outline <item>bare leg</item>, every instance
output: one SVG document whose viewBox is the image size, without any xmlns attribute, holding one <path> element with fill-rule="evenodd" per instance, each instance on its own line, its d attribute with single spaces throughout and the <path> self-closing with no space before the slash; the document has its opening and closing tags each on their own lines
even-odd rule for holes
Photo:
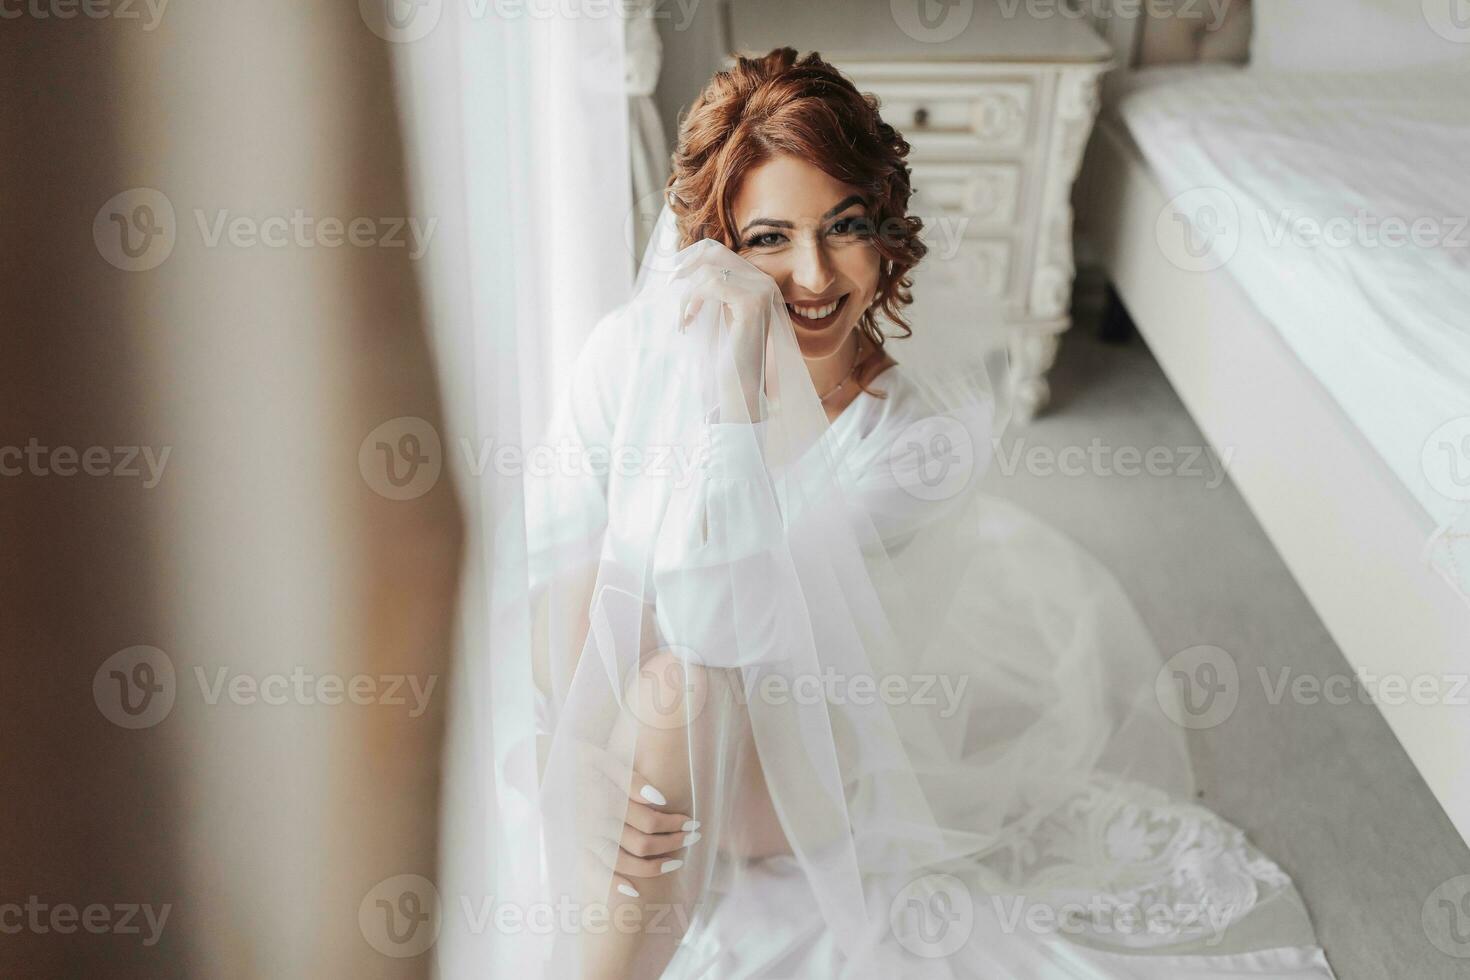
<svg viewBox="0 0 1470 980">
<path fill-rule="evenodd" d="M 673 956 L 698 904 L 704 900 L 716 859 L 739 860 L 790 852 L 770 800 L 751 737 L 748 715 L 733 685 L 739 684 L 739 672 L 684 665 L 674 653 L 660 650 L 647 658 L 626 693 L 624 708 L 614 733 L 614 751 L 632 751 L 633 767 L 668 800 L 662 810 L 690 814 L 699 821 L 704 839 L 668 857 L 684 864 L 657 877 L 635 879 L 636 899 L 614 892 L 609 896 L 614 922 L 638 922 L 638 929 L 617 928 L 583 938 L 583 958 L 589 980 L 635 980 L 658 977 Z M 625 910 L 623 906 L 637 906 L 637 916 Z"/>
</svg>

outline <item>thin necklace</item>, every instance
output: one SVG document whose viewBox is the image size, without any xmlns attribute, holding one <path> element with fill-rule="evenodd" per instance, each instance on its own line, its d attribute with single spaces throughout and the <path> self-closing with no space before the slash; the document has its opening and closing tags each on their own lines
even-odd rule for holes
<svg viewBox="0 0 1470 980">
<path fill-rule="evenodd" d="M 860 358 L 862 338 L 860 334 L 855 348 L 852 366 L 842 380 L 825 394 L 820 396 L 819 401 L 824 404 L 847 384 L 856 373 L 860 363 Z"/>
</svg>

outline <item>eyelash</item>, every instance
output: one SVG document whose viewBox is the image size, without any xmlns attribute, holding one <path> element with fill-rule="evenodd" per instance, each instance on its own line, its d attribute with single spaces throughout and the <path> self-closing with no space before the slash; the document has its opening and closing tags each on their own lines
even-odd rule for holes
<svg viewBox="0 0 1470 980">
<path fill-rule="evenodd" d="M 841 219 L 833 224 L 828 231 L 840 235 L 852 235 L 858 237 L 869 237 L 871 233 L 870 226 L 867 218 L 863 216 L 853 216 Z M 779 232 L 764 232 L 752 236 L 744 242 L 744 248 L 776 247 L 781 241 L 767 242 L 763 240 L 771 238 L 784 240 L 786 236 Z M 855 226 L 850 230 L 846 232 L 839 231 L 845 225 Z"/>
</svg>

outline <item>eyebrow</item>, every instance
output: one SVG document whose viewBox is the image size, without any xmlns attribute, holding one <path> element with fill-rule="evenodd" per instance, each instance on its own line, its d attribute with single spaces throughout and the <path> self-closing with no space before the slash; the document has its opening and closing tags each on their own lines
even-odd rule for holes
<svg viewBox="0 0 1470 980">
<path fill-rule="evenodd" d="M 851 195 L 823 214 L 820 220 L 825 221 L 834 217 L 853 206 L 864 204 L 863 198 L 859 195 Z M 766 218 L 755 218 L 746 224 L 739 233 L 743 235 L 756 225 L 788 229 L 794 227 L 792 222 Z"/>
</svg>

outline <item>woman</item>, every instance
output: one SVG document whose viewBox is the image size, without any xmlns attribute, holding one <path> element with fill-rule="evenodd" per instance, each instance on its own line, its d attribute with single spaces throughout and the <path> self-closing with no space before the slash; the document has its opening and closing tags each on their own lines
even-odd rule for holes
<svg viewBox="0 0 1470 980">
<path fill-rule="evenodd" d="M 526 891 L 570 910 L 532 959 L 559 977 L 1332 977 L 1290 881 L 1235 830 L 1196 805 L 1173 689 L 1154 685 L 1160 664 L 1146 631 L 1112 578 L 1071 542 L 976 488 L 1003 417 L 983 363 L 954 350 L 933 363 L 889 354 L 890 335 L 907 336 L 908 273 L 923 256 L 901 137 L 837 70 L 784 48 L 715 76 L 683 122 L 663 215 L 632 302 L 597 324 L 547 438 L 562 463 L 528 487 L 531 575 L 539 612 L 535 651 L 540 782 L 521 821 L 507 819 L 507 840 L 521 842 Z"/>
</svg>

